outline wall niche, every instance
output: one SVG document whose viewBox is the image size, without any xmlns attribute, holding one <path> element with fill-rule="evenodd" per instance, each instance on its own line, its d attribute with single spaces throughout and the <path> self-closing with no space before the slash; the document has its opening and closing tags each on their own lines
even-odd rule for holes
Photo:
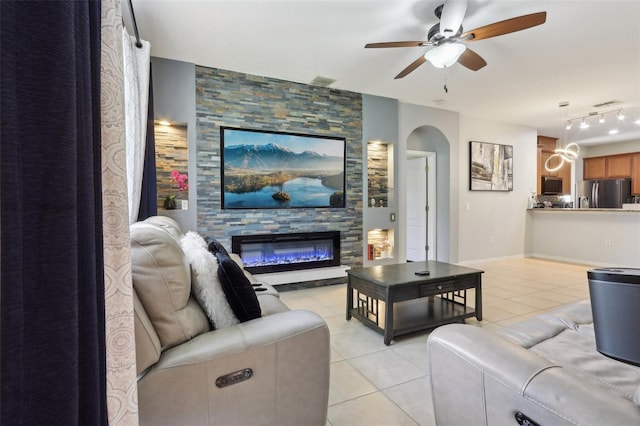
<svg viewBox="0 0 640 426">
<path fill-rule="evenodd" d="M 157 122 L 154 125 L 154 130 L 156 157 L 157 205 L 159 209 L 164 209 L 168 207 L 166 201 L 168 197 L 175 197 L 175 209 L 187 209 L 188 203 L 188 190 L 181 191 L 177 182 L 172 181 L 172 171 L 177 170 L 180 175 L 188 174 L 188 138 L 187 125 L 183 123 L 173 123 L 169 124 Z"/>
<path fill-rule="evenodd" d="M 377 141 L 369 141 L 367 144 L 367 175 L 368 199 L 367 201 L 368 207 L 388 207 L 393 204 L 392 194 L 393 184 L 393 144 Z"/>
</svg>

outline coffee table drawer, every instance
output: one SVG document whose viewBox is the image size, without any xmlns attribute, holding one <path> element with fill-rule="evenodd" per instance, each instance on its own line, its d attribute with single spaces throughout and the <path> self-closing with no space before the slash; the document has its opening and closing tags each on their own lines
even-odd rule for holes
<svg viewBox="0 0 640 426">
<path fill-rule="evenodd" d="M 457 290 L 456 281 L 455 279 L 438 282 L 420 285 L 419 290 L 420 297 L 423 297 L 432 295 L 436 295 L 440 294 L 444 292 L 448 292 Z"/>
</svg>

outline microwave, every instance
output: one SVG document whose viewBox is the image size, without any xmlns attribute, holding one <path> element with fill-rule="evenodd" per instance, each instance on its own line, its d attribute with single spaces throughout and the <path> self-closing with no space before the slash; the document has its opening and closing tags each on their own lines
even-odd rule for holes
<svg viewBox="0 0 640 426">
<path fill-rule="evenodd" d="M 557 177 L 541 176 L 541 193 L 544 195 L 556 195 L 562 193 L 563 181 L 563 177 Z"/>
</svg>

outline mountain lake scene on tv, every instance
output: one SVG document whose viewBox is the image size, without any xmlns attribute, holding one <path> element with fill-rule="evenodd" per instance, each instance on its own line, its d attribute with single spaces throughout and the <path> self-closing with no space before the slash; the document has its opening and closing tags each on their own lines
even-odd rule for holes
<svg viewBox="0 0 640 426">
<path fill-rule="evenodd" d="M 223 179 L 224 191 L 224 208 L 284 208 L 307 207 L 344 207 L 344 162 L 345 141 L 341 139 L 333 139 L 285 134 L 249 131 L 234 129 L 224 129 L 224 175 Z"/>
</svg>

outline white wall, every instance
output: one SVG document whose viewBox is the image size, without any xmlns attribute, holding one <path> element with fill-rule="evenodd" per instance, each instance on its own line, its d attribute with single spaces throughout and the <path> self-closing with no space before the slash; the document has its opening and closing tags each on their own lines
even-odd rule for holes
<svg viewBox="0 0 640 426">
<path fill-rule="evenodd" d="M 610 211 L 595 209 L 588 211 L 581 210 L 573 211 L 558 211 L 554 209 L 538 209 L 527 213 L 533 218 L 531 222 L 533 239 L 531 254 L 535 257 L 585 264 L 603 267 L 608 266 L 640 267 L 640 212 Z"/>
<path fill-rule="evenodd" d="M 458 161 L 459 175 L 459 192 L 458 233 L 459 261 L 466 261 L 526 255 L 530 251 L 531 241 L 528 232 L 527 202 L 531 192 L 536 190 L 537 162 L 537 131 L 533 128 L 460 116 L 459 156 L 451 158 Z M 477 141 L 513 145 L 513 192 L 469 191 L 469 141 Z"/>
<path fill-rule="evenodd" d="M 640 151 L 640 140 L 632 140 L 634 141 L 629 141 L 599 145 L 588 146 L 581 146 L 581 157 L 585 158 L 592 157 L 621 154 Z"/>
</svg>

